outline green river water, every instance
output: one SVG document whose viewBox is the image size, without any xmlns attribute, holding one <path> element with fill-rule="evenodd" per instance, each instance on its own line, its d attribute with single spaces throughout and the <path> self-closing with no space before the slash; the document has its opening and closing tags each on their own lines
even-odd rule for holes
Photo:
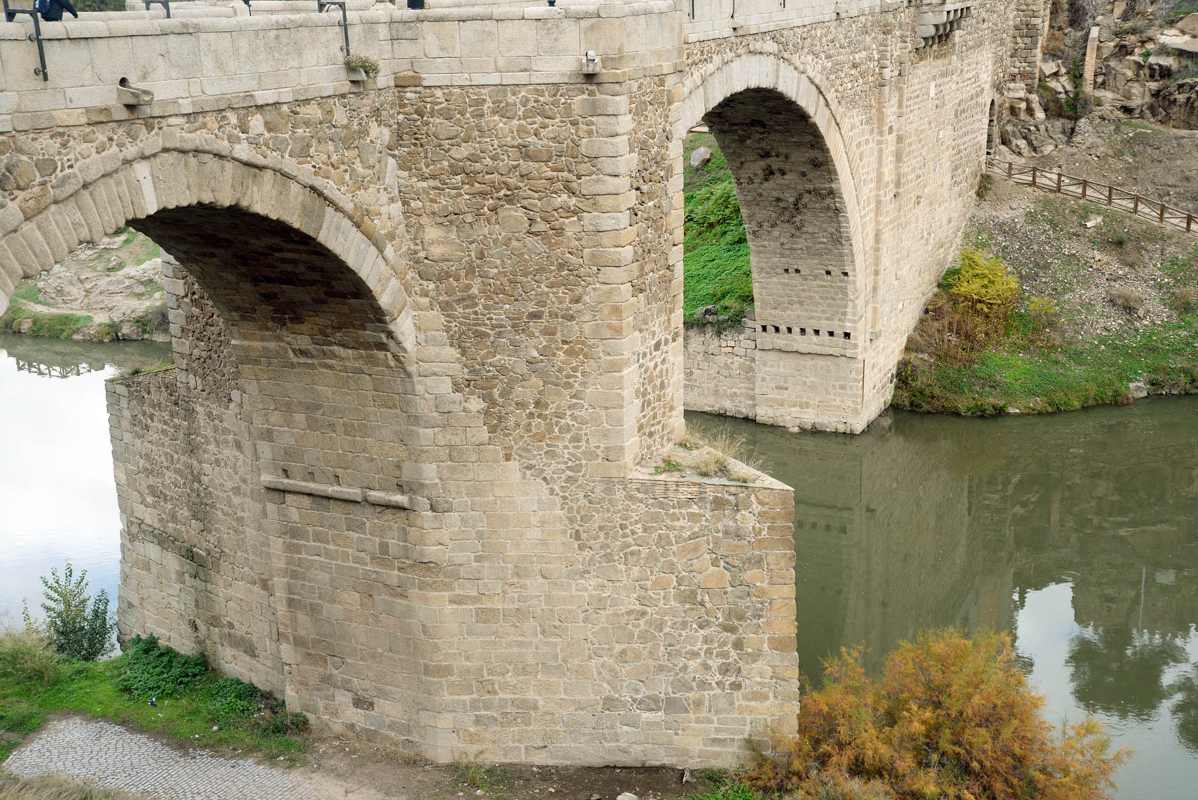
<svg viewBox="0 0 1198 800">
<path fill-rule="evenodd" d="M 865 644 L 867 665 L 875 669 L 896 642 L 933 627 L 1010 630 L 1035 687 L 1047 697 L 1046 712 L 1055 724 L 1095 715 L 1133 755 L 1118 777 L 1120 800 L 1192 800 L 1198 796 L 1198 397 L 1048 417 L 971 420 L 888 414 L 861 437 L 791 433 L 738 420 L 688 414 L 692 428 L 727 428 L 744 437 L 760 466 L 795 489 L 798 568 L 798 637 L 802 670 L 816 678 L 821 660 L 844 645 Z M 16 621 L 23 598 L 37 604 L 39 575 L 69 559 L 90 571 L 93 589 L 119 590 L 119 529 L 104 400 L 104 380 L 120 368 L 149 367 L 168 355 L 161 345 L 87 345 L 0 336 L 0 611 L 0 624 Z"/>
</svg>

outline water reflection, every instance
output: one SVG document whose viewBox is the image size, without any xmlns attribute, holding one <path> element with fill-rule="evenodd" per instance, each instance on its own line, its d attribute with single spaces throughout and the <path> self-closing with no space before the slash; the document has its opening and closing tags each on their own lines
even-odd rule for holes
<svg viewBox="0 0 1198 800">
<path fill-rule="evenodd" d="M 1121 797 L 1190 798 L 1198 776 L 1198 398 L 1185 398 L 1060 416 L 979 421 L 894 414 L 860 437 L 800 434 L 702 415 L 687 415 L 693 428 L 728 427 L 744 437 L 768 472 L 795 488 L 799 648 L 803 673 L 817 679 L 820 661 L 847 644 L 865 643 L 867 667 L 877 670 L 889 649 L 923 629 L 948 626 L 1010 630 L 1055 723 L 1096 715 L 1136 754 L 1119 776 Z"/>
<path fill-rule="evenodd" d="M 88 569 L 92 590 L 105 589 L 115 598 L 119 576 L 119 517 L 116 504 L 103 382 L 119 368 L 150 367 L 169 357 L 169 347 L 147 344 L 99 345 L 5 336 L 0 337 L 0 577 L 0 625 L 17 623 L 24 599 L 36 613 L 41 595 L 40 576 L 70 560 L 78 567 Z"/>
</svg>

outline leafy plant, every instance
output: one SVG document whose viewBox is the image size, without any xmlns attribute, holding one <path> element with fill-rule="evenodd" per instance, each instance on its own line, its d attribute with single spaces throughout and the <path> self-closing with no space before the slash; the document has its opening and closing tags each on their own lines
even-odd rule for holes
<svg viewBox="0 0 1198 800">
<path fill-rule="evenodd" d="M 1095 800 L 1109 796 L 1112 775 L 1126 754 L 1110 752 L 1110 742 L 1099 724 L 1091 720 L 1069 727 L 1058 739 L 1040 713 L 1044 700 L 1030 689 L 1016 661 L 1009 635 L 989 634 L 970 639 L 951 631 L 926 634 L 913 643 L 904 643 L 888 656 L 881 679 L 869 678 L 861 664 L 860 650 L 847 651 L 826 663 L 824 688 L 807 695 L 800 709 L 798 737 L 777 743 L 775 755 L 760 758 L 746 776 L 748 786 L 764 793 L 798 792 L 798 797 L 895 798 L 899 800 Z"/>
<path fill-rule="evenodd" d="M 42 609 L 46 616 L 44 631 L 50 645 L 61 657 L 85 661 L 94 661 L 110 652 L 113 646 L 112 638 L 116 625 L 109 615 L 109 597 L 103 589 L 93 598 L 88 594 L 87 570 L 81 570 L 76 578 L 73 567 L 68 561 L 61 575 L 56 569 L 51 569 L 49 577 L 42 576 L 43 594 Z M 26 608 L 24 612 L 26 628 L 31 631 L 39 630 Z"/>
<path fill-rule="evenodd" d="M 139 699 L 162 698 L 180 694 L 195 686 L 208 672 L 206 661 L 202 655 L 186 656 L 160 644 L 157 638 L 153 635 L 146 637 L 134 636 L 125 654 L 121 672 L 116 682 L 118 689 Z"/>
</svg>

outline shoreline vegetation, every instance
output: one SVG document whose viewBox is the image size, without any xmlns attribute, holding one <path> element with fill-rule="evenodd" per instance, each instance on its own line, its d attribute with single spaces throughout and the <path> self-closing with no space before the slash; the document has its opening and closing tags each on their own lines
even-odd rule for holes
<svg viewBox="0 0 1198 800">
<path fill-rule="evenodd" d="M 1111 749 L 1111 740 L 1099 723 L 1088 719 L 1058 732 L 1042 716 L 1044 700 L 1029 687 L 1009 634 L 979 633 L 971 637 L 952 630 L 929 631 L 891 651 L 879 676 L 866 673 L 861 650 L 846 650 L 824 664 L 824 685 L 805 694 L 795 736 L 778 737 L 739 771 L 697 770 L 690 783 L 661 795 L 678 800 L 921 800 L 932 796 L 979 800 L 1105 800 L 1113 787 L 1112 776 L 1128 755 Z M 0 632 L 0 800 L 48 796 L 109 798 L 84 787 L 20 780 L 3 773 L 3 760 L 54 716 L 68 714 L 104 719 L 184 745 L 265 758 L 293 767 L 301 764 L 314 743 L 306 716 L 287 711 L 280 701 L 255 687 L 212 670 L 201 655 L 180 654 L 151 637 L 133 637 L 115 659 L 101 660 L 111 649 L 113 628 L 106 594 L 89 595 L 86 572 L 75 573 L 70 565 L 42 579 L 44 622 L 35 622 L 26 609 L 23 630 Z M 462 796 L 461 787 L 473 788 L 476 795 L 525 800 L 541 791 L 513 793 L 515 769 L 466 761 L 447 770 L 432 797 Z M 404 768 L 404 760 L 391 752 L 378 767 L 393 772 Z M 597 769 L 588 774 L 618 781 L 619 769 Z M 350 740 L 338 740 L 333 750 L 349 752 Z"/>
<path fill-rule="evenodd" d="M 1183 233 L 1167 231 L 1119 212 L 1059 196 L 1047 196 L 992 180 L 984 181 L 981 201 L 965 233 L 961 259 L 979 259 L 994 266 L 994 273 L 974 280 L 1009 280 L 1010 293 L 1000 302 L 970 294 L 968 285 L 953 293 L 963 263 L 951 264 L 909 340 L 898 370 L 893 407 L 916 412 L 976 416 L 1053 413 L 1101 405 L 1127 404 L 1149 395 L 1198 394 L 1198 245 Z M 687 326 L 708 325 L 720 330 L 738 326 L 753 307 L 748 244 L 730 170 L 711 133 L 694 133 L 687 138 L 684 153 L 685 246 L 684 251 L 684 321 Z"/>
</svg>

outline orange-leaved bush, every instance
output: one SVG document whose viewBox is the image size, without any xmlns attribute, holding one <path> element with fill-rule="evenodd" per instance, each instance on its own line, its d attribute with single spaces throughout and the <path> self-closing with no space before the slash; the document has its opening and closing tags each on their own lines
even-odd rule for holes
<svg viewBox="0 0 1198 800">
<path fill-rule="evenodd" d="M 1031 690 L 1016 663 L 1011 640 L 1006 634 L 983 634 L 971 639 L 950 630 L 922 635 L 915 643 L 903 643 L 888 656 L 881 679 L 870 678 L 861 666 L 860 651 L 847 651 L 825 664 L 825 686 L 802 699 L 798 737 L 777 743 L 774 755 L 762 756 L 746 775 L 746 782 L 759 791 L 799 798 L 828 797 L 828 784 L 870 786 L 868 797 L 892 797 L 901 800 L 1094 800 L 1108 797 L 1112 775 L 1126 754 L 1111 752 L 1110 741 L 1096 721 L 1085 721 L 1058 734 L 1040 713 L 1044 700 Z M 854 792 L 835 795 L 851 799 Z"/>
</svg>

